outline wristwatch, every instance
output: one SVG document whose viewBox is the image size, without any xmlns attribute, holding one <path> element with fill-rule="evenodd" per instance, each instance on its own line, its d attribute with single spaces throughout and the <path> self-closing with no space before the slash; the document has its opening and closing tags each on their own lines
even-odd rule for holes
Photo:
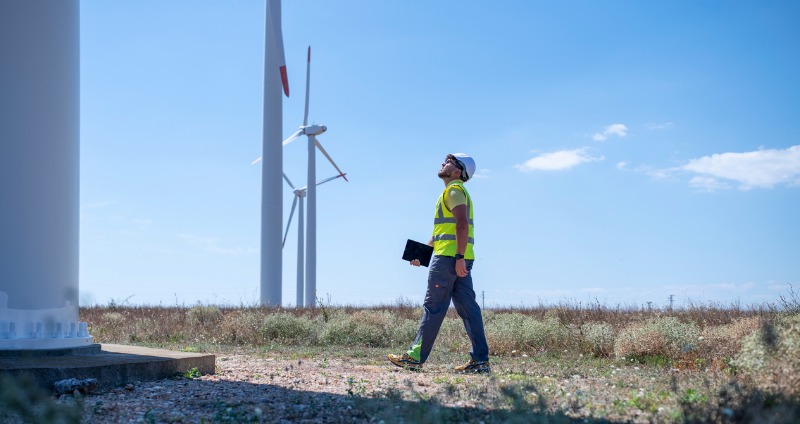
<svg viewBox="0 0 800 424">
<path fill-rule="evenodd" d="M 457 260 L 462 259 L 464 259 L 464 255 L 456 253 L 455 255 L 455 259 Z"/>
</svg>

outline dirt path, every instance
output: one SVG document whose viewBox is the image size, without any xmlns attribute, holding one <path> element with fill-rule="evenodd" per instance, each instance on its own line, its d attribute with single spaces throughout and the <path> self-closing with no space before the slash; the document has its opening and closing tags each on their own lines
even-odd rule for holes
<svg viewBox="0 0 800 424">
<path fill-rule="evenodd" d="M 356 398 L 391 395 L 393 390 L 413 389 L 422 399 L 440 392 L 440 384 L 432 383 L 438 372 L 415 373 L 403 370 L 389 364 L 367 365 L 345 358 L 326 360 L 281 360 L 243 355 L 219 355 L 217 362 L 218 371 L 216 375 L 203 376 L 197 379 L 170 379 L 153 382 L 131 384 L 125 387 L 87 396 L 84 400 L 89 422 L 212 422 L 217 421 L 318 422 L 369 421 L 369 414 L 364 412 L 364 402 L 356 402 Z M 484 379 L 478 375 L 460 378 Z"/>
<path fill-rule="evenodd" d="M 281 359 L 282 355 L 222 354 L 217 355 L 217 374 L 194 379 L 178 378 L 130 385 L 86 396 L 83 400 L 88 423 L 180 422 L 481 422 L 530 421 L 534 412 L 545 413 L 551 422 L 582 421 L 586 418 L 630 422 L 670 422 L 679 419 L 676 395 L 668 392 L 674 381 L 682 387 L 707 388 L 709 396 L 718 386 L 721 376 L 713 373 L 669 370 L 612 363 L 583 362 L 577 357 L 572 365 L 560 360 L 535 359 L 525 356 L 496 358 L 491 375 L 461 375 L 452 372 L 452 364 L 437 365 L 445 361 L 432 361 L 421 374 L 392 366 L 379 355 L 355 358 L 315 356 L 311 359 Z"/>
</svg>

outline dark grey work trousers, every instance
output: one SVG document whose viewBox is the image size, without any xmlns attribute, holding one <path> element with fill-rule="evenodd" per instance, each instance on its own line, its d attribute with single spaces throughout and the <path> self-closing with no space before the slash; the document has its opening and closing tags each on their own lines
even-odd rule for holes
<svg viewBox="0 0 800 424">
<path fill-rule="evenodd" d="M 430 264 L 427 290 L 423 306 L 424 310 L 416 338 L 410 350 L 419 352 L 420 362 L 424 363 L 429 355 L 452 300 L 457 313 L 462 320 L 466 331 L 472 345 L 470 352 L 471 357 L 477 361 L 488 361 L 488 349 L 480 307 L 476 301 L 476 295 L 474 291 L 471 272 L 473 261 L 468 259 L 466 263 L 469 274 L 465 277 L 458 277 L 455 271 L 455 258 L 447 256 L 434 256 Z"/>
</svg>

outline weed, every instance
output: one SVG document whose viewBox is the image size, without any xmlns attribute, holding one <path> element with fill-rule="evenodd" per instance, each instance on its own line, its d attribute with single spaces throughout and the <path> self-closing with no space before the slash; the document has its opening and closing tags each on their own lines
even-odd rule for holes
<svg viewBox="0 0 800 424">
<path fill-rule="evenodd" d="M 780 305 L 784 313 L 791 314 L 800 314 L 800 293 L 795 290 L 792 284 L 789 284 L 788 295 L 780 295 L 779 300 Z"/>
<path fill-rule="evenodd" d="M 188 370 L 184 373 L 184 377 L 188 379 L 193 379 L 200 378 L 202 375 L 198 368 L 194 367 Z"/>
<path fill-rule="evenodd" d="M 684 394 L 680 397 L 679 402 L 683 404 L 694 404 L 708 401 L 708 397 L 700 393 L 695 389 L 690 389 L 686 390 Z"/>
<path fill-rule="evenodd" d="M 630 391 L 630 398 L 625 403 L 626 406 L 630 406 L 646 412 L 653 413 L 657 412 L 659 405 L 658 400 L 654 394 L 649 392 L 646 393 L 642 392 Z"/>
<path fill-rule="evenodd" d="M 356 380 L 356 379 L 352 377 L 348 377 L 347 381 L 348 383 L 348 387 L 347 392 L 349 396 L 353 396 L 362 397 L 366 395 L 366 387 L 365 383 L 368 383 L 368 381 L 361 379 Z"/>
</svg>

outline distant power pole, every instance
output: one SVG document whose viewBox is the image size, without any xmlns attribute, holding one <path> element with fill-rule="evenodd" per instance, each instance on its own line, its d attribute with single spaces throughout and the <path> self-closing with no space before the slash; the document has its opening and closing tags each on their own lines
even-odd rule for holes
<svg viewBox="0 0 800 424">
<path fill-rule="evenodd" d="M 652 310 L 652 301 L 648 301 L 646 302 L 648 306 L 647 308 L 648 310 Z"/>
<path fill-rule="evenodd" d="M 673 309 L 673 307 L 674 295 L 670 294 L 672 295 L 669 295 L 669 300 L 670 304 L 669 309 L 671 312 Z"/>
<path fill-rule="evenodd" d="M 485 291 L 482 291 L 482 309 L 485 309 Z"/>
</svg>

